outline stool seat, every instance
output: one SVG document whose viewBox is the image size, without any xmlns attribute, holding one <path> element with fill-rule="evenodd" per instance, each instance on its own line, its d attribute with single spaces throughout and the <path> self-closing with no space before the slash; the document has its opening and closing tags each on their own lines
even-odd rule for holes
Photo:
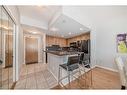
<svg viewBox="0 0 127 95">
<path fill-rule="evenodd" d="M 59 66 L 66 70 L 71 71 L 72 71 L 79 68 L 78 64 L 69 65 L 69 66 L 66 64 L 62 64 Z"/>
<path fill-rule="evenodd" d="M 85 66 L 83 67 L 90 68 L 90 64 L 89 59 L 88 60 L 82 61 L 82 64 Z"/>
<path fill-rule="evenodd" d="M 75 55 L 77 56 L 69 56 L 68 59 L 67 63 L 61 64 L 59 66 L 58 81 L 58 85 L 60 82 L 62 85 L 62 80 L 66 78 L 68 78 L 69 85 L 71 80 L 70 79 L 70 77 L 73 81 L 73 76 L 75 78 L 78 78 L 73 75 L 77 73 L 79 73 L 79 77 L 81 73 L 80 71 L 79 64 L 79 56 Z M 62 74 L 62 70 L 60 69 L 65 69 L 63 70 L 67 71 L 67 76 L 63 76 L 65 77 L 62 76 L 61 78 L 60 74 Z M 76 71 L 77 72 L 73 72 L 75 69 Z M 79 70 L 76 70 L 77 68 Z M 71 77 L 71 76 L 72 76 L 72 77 Z"/>
</svg>

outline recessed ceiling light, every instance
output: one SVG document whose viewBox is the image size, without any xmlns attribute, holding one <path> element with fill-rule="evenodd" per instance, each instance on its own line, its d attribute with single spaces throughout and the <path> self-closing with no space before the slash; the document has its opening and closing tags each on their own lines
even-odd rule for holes
<svg viewBox="0 0 127 95">
<path fill-rule="evenodd" d="M 8 30 L 9 28 L 3 25 L 2 24 L 0 28 L 4 28 L 4 29 Z"/>
<path fill-rule="evenodd" d="M 33 32 L 31 33 L 36 34 L 38 32 Z"/>
<path fill-rule="evenodd" d="M 45 9 L 47 7 L 42 5 L 37 5 L 38 8 Z"/>
<path fill-rule="evenodd" d="M 42 5 L 37 5 L 39 7 Z"/>
<path fill-rule="evenodd" d="M 70 35 L 73 33 L 69 32 L 69 36 Z"/>
<path fill-rule="evenodd" d="M 84 28 L 80 28 L 81 32 L 83 29 Z"/>
<path fill-rule="evenodd" d="M 54 27 L 53 27 L 49 30 L 54 31 L 58 31 L 58 29 Z"/>
</svg>

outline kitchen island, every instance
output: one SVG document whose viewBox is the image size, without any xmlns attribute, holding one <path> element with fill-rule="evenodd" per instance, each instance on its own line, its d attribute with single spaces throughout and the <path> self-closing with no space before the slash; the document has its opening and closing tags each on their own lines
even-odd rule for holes
<svg viewBox="0 0 127 95">
<path fill-rule="evenodd" d="M 60 51 L 46 51 L 47 53 L 47 57 L 48 61 L 47 65 L 48 69 L 56 79 L 58 82 L 58 78 L 59 66 L 61 64 L 67 63 L 68 58 L 70 55 L 79 56 L 77 55 L 83 53 L 81 52 L 74 52 Z M 67 71 L 63 69 L 62 68 L 62 72 L 61 75 L 60 73 L 61 77 L 67 76 Z M 62 81 L 63 84 L 67 84 L 68 83 L 68 79 L 67 78 Z"/>
</svg>

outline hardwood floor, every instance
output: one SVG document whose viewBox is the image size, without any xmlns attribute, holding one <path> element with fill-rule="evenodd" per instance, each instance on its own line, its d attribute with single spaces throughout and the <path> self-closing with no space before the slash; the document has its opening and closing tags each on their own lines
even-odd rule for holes
<svg viewBox="0 0 127 95">
<path fill-rule="evenodd" d="M 68 84 L 63 87 L 62 87 L 59 85 L 58 85 L 55 87 L 51 89 L 119 89 L 121 88 L 120 84 L 120 80 L 119 75 L 117 72 L 113 72 L 108 70 L 96 67 L 96 69 L 95 67 L 92 71 L 92 86 L 90 82 L 91 82 L 90 79 L 91 79 L 90 72 L 87 73 L 88 76 L 85 78 L 85 77 L 82 79 L 83 78 L 79 78 L 79 81 L 77 80 L 74 81 L 69 84 Z M 83 80 L 84 79 L 86 79 L 86 83 L 85 85 L 85 80 Z"/>
<path fill-rule="evenodd" d="M 95 68 L 94 72 L 93 73 L 93 88 L 96 89 L 121 89 L 120 80 L 119 74 L 116 72 L 114 72 L 100 68 Z"/>
<path fill-rule="evenodd" d="M 84 75 L 77 80 L 73 81 L 69 84 L 65 85 L 65 87 L 61 87 L 60 85 L 57 85 L 57 81 L 56 80 L 53 76 L 47 69 L 47 68 L 46 64 L 32 64 L 28 65 L 23 65 L 21 69 L 20 78 L 15 87 L 15 89 L 120 89 L 120 83 L 119 74 L 116 72 L 114 72 L 100 68 L 94 68 L 92 71 L 92 86 L 90 85 L 91 83 L 90 78 L 91 80 L 91 72 L 89 72 L 87 73 L 87 77 Z M 85 79 L 87 80 L 84 80 Z"/>
<path fill-rule="evenodd" d="M 2 89 L 8 89 L 12 87 L 13 83 L 13 68 L 11 67 L 7 67 L 9 68 L 2 68 L 2 78 L 1 76 L 2 84 Z"/>
</svg>

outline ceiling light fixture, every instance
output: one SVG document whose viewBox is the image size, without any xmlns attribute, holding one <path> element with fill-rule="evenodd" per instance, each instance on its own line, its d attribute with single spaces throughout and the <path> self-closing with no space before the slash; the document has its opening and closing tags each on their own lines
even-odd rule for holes
<svg viewBox="0 0 127 95">
<path fill-rule="evenodd" d="M 37 7 L 42 8 L 47 8 L 47 6 L 44 6 L 40 4 L 41 5 L 37 5 Z"/>
<path fill-rule="evenodd" d="M 41 7 L 43 5 L 38 5 L 36 6 Z"/>
<path fill-rule="evenodd" d="M 58 31 L 58 29 L 54 27 L 53 27 L 49 30 L 54 31 Z"/>
<path fill-rule="evenodd" d="M 31 33 L 36 34 L 38 32 L 33 32 Z"/>
<path fill-rule="evenodd" d="M 80 28 L 81 32 L 83 29 L 84 28 Z"/>
<path fill-rule="evenodd" d="M 9 28 L 3 25 L 2 24 L 0 28 L 2 28 L 8 30 L 9 30 Z"/>
<path fill-rule="evenodd" d="M 73 33 L 69 32 L 69 36 L 70 35 Z"/>
</svg>

